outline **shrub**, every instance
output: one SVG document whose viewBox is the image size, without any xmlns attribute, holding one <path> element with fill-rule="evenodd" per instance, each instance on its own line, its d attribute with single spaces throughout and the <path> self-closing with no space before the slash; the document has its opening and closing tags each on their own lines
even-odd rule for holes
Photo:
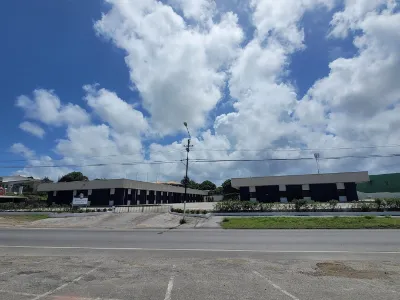
<svg viewBox="0 0 400 300">
<path fill-rule="evenodd" d="M 391 210 L 400 210 L 400 199 L 396 198 L 388 198 L 390 199 L 385 199 L 386 204 L 388 209 Z"/>
<path fill-rule="evenodd" d="M 206 210 L 202 210 L 202 214 L 207 214 L 209 212 Z"/>
<path fill-rule="evenodd" d="M 103 208 L 103 212 L 107 212 L 107 208 Z"/>
<path fill-rule="evenodd" d="M 179 222 L 181 225 L 187 223 L 187 221 L 183 218 L 182 219 L 181 218 Z"/>
<path fill-rule="evenodd" d="M 390 215 L 386 215 L 385 218 L 392 218 L 392 216 Z"/>
<path fill-rule="evenodd" d="M 97 212 L 101 212 L 101 209 L 99 208 L 96 209 Z"/>
<path fill-rule="evenodd" d="M 112 211 L 112 208 L 109 208 L 106 210 L 111 211 Z"/>
<path fill-rule="evenodd" d="M 378 211 L 382 211 L 386 206 L 386 201 L 383 199 L 378 198 L 376 199 L 375 200 L 376 208 Z"/>
<path fill-rule="evenodd" d="M 331 211 L 334 211 L 337 206 L 339 202 L 338 200 L 331 200 L 327 203 L 329 203 L 329 207 Z"/>
<path fill-rule="evenodd" d="M 274 205 L 276 204 L 272 203 L 259 203 L 259 210 L 262 212 L 269 212 L 273 211 Z"/>
<path fill-rule="evenodd" d="M 308 200 L 302 199 L 294 199 L 292 202 L 292 203 L 294 206 L 294 208 L 296 212 L 300 212 L 305 205 L 306 207 L 307 201 Z"/>
<path fill-rule="evenodd" d="M 361 211 L 364 212 L 369 212 L 369 211 L 373 210 L 373 208 L 371 204 L 366 203 L 362 203 L 361 207 Z"/>
<path fill-rule="evenodd" d="M 225 201 L 219 202 L 214 205 L 214 209 L 215 211 L 224 212 L 239 212 L 243 210 L 243 203 L 246 202 L 250 202 L 248 201 L 235 201 L 231 200 L 229 201 Z"/>
<path fill-rule="evenodd" d="M 364 216 L 365 219 L 373 219 L 376 217 L 374 216 Z"/>
</svg>

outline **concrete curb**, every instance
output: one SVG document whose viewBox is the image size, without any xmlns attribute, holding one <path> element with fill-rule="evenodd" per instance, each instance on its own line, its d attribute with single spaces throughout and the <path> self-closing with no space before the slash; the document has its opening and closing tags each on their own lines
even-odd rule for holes
<svg viewBox="0 0 400 300">
<path fill-rule="evenodd" d="M 185 217 L 190 217 L 205 218 L 207 219 L 211 217 L 213 215 L 210 213 L 206 213 L 208 214 L 185 214 Z M 178 213 L 169 211 L 169 213 L 175 215 L 183 217 L 183 213 Z"/>
<path fill-rule="evenodd" d="M 312 216 L 316 217 L 337 216 L 400 216 L 400 211 L 395 211 L 373 212 L 342 212 L 337 212 L 244 212 L 232 213 L 228 212 L 224 213 L 212 213 L 213 216 L 241 216 L 245 217 L 258 216 L 269 216 L 273 217 L 280 216 L 307 216 L 312 217 Z"/>
</svg>

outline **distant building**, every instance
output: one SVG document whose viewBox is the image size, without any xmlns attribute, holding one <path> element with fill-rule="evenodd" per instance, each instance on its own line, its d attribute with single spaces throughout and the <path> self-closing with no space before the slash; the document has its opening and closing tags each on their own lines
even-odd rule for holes
<svg viewBox="0 0 400 300">
<path fill-rule="evenodd" d="M 78 181 L 74 182 L 44 183 L 38 186 L 38 192 L 48 192 L 48 202 L 59 204 L 70 204 L 74 197 L 81 195 L 90 201 L 90 205 L 95 206 L 124 205 L 158 204 L 177 203 L 184 202 L 184 188 L 163 184 L 144 182 L 125 179 L 112 179 L 110 180 Z M 187 189 L 187 202 L 202 202 L 208 193 L 204 191 L 192 189 Z"/>
<path fill-rule="evenodd" d="M 18 175 L 16 176 L 6 176 L 0 177 L 0 186 L 4 188 L 6 193 L 23 194 L 25 190 L 25 192 L 36 192 L 38 186 L 41 182 L 41 180 L 32 178 L 33 177 L 27 177 Z"/>
<path fill-rule="evenodd" d="M 264 202 L 289 202 L 295 199 L 304 199 L 322 202 L 333 200 L 338 200 L 342 202 L 358 200 L 356 184 L 369 181 L 369 177 L 368 172 L 348 172 L 346 173 L 333 173 L 317 174 L 278 176 L 255 177 L 249 178 L 232 178 L 231 183 L 233 187 L 240 190 L 240 200 L 246 200 Z"/>
<path fill-rule="evenodd" d="M 159 184 L 172 185 L 170 186 L 184 187 L 184 185 L 182 183 L 178 182 L 171 181 L 165 182 L 160 182 L 158 181 L 155 183 Z"/>
<path fill-rule="evenodd" d="M 391 193 L 400 193 L 400 173 L 394 173 L 390 174 L 370 175 L 370 179 L 369 181 L 357 184 L 357 191 L 365 193 L 380 193 L 384 192 Z"/>
</svg>

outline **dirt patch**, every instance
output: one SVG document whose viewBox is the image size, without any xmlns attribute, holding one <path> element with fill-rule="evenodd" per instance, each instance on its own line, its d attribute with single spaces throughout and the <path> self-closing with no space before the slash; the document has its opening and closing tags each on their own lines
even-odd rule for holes
<svg viewBox="0 0 400 300">
<path fill-rule="evenodd" d="M 366 269 L 362 270 L 357 270 L 341 262 L 322 262 L 316 264 L 315 272 L 307 273 L 308 275 L 317 276 L 329 276 L 350 278 L 363 279 L 377 279 L 375 278 L 383 279 L 388 278 L 390 274 L 389 272 L 376 270 L 371 269 L 371 270 Z"/>
</svg>

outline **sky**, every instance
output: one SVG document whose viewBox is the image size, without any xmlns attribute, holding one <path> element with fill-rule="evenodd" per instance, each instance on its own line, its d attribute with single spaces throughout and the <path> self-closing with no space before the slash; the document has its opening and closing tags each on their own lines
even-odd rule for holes
<svg viewBox="0 0 400 300">
<path fill-rule="evenodd" d="M 398 172 L 400 165 L 400 141 L 400 2 L 396 0 L 162 0 L 58 0 L 4 0 L 0 13 L 0 95 L 1 111 L 0 176 L 16 174 L 56 180 L 64 174 L 73 171 L 81 171 L 90 178 L 128 178 L 146 181 L 179 180 L 184 177 L 187 135 L 183 122 L 187 122 L 191 135 L 189 177 L 197 181 L 210 180 L 219 184 L 228 178 L 237 177 L 317 173 L 314 153 L 320 153 L 320 172 L 367 171 L 371 174 Z"/>
</svg>

